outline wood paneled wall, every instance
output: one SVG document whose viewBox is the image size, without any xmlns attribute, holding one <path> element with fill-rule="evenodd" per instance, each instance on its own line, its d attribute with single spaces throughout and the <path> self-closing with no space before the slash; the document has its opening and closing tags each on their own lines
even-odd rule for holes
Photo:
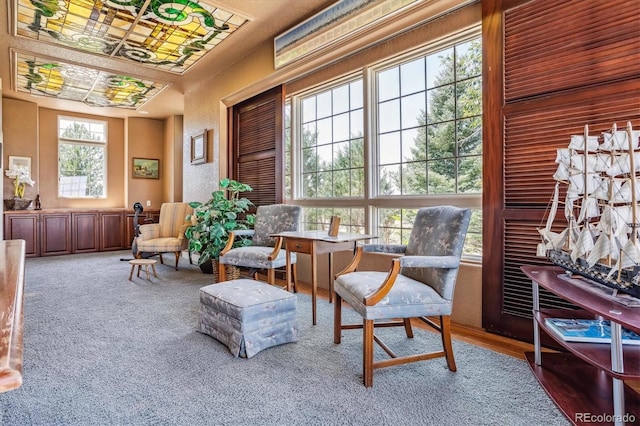
<svg viewBox="0 0 640 426">
<path fill-rule="evenodd" d="M 530 283 L 519 270 L 521 264 L 546 264 L 546 259 L 536 257 L 536 246 L 540 240 L 537 229 L 543 225 L 553 189 L 556 149 L 567 145 L 571 134 L 581 134 L 586 123 L 594 135 L 611 128 L 614 122 L 621 128 L 630 120 L 636 129 L 640 127 L 640 13 L 636 1 L 616 0 L 601 2 L 535 0 L 525 1 L 483 1 L 484 82 L 485 86 L 484 115 L 485 178 L 484 207 L 484 253 L 499 253 L 493 256 L 485 255 L 483 263 L 483 327 L 490 331 L 528 341 L 532 340 Z M 543 304 L 562 306 L 562 302 L 545 293 Z"/>
</svg>

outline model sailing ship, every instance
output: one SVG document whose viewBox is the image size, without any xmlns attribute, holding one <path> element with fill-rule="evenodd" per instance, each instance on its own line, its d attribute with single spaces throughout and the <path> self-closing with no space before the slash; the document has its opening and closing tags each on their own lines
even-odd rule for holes
<svg viewBox="0 0 640 426">
<path fill-rule="evenodd" d="M 610 131 L 598 136 L 590 136 L 586 125 L 583 135 L 572 135 L 568 148 L 557 149 L 556 161 L 558 168 L 554 176 L 556 183 L 550 210 L 545 227 L 539 230 L 543 242 L 538 245 L 538 255 L 548 257 L 550 261 L 572 272 L 633 296 L 640 298 L 640 205 L 640 131 L 633 131 L 630 121 L 624 130 L 617 130 L 615 123 Z M 558 233 L 551 230 L 558 210 L 563 205 L 567 227 Z M 560 199 L 561 185 L 567 188 L 563 203 Z"/>
</svg>

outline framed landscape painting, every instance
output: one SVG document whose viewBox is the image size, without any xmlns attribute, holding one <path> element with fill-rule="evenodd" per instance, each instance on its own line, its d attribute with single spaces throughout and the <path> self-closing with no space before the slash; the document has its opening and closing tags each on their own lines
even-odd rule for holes
<svg viewBox="0 0 640 426">
<path fill-rule="evenodd" d="M 152 179 L 159 179 L 159 160 L 157 159 L 133 158 L 133 169 L 132 176 L 133 178 Z"/>
</svg>

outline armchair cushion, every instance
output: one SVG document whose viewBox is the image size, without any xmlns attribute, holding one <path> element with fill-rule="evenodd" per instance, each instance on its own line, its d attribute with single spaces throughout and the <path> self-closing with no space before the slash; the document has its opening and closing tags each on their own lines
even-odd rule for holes
<svg viewBox="0 0 640 426">
<path fill-rule="evenodd" d="M 219 262 L 225 264 L 250 268 L 265 269 L 272 269 L 282 267 L 286 265 L 286 251 L 280 250 L 276 258 L 272 260 L 268 260 L 269 255 L 274 251 L 272 247 L 248 246 L 244 247 L 238 247 L 231 250 L 224 255 L 220 257 Z M 291 252 L 291 262 L 296 263 L 296 254 Z"/>
<path fill-rule="evenodd" d="M 342 275 L 334 283 L 334 291 L 341 296 L 348 303 L 365 319 L 410 318 L 424 316 L 451 315 L 452 302 L 443 298 L 434 289 L 423 283 L 399 274 L 389 293 L 377 304 L 373 306 L 364 305 L 364 299 L 376 291 L 389 275 L 385 272 L 363 271 Z"/>
</svg>

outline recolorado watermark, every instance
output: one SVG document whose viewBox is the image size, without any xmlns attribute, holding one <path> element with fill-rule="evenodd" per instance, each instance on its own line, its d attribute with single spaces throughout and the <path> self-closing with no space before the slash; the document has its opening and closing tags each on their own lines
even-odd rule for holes
<svg viewBox="0 0 640 426">
<path fill-rule="evenodd" d="M 575 414 L 574 422 L 591 423 L 627 423 L 632 424 L 636 422 L 636 417 L 634 414 L 628 413 L 622 415 L 608 414 L 597 414 L 585 412 L 583 413 L 579 412 Z"/>
</svg>

